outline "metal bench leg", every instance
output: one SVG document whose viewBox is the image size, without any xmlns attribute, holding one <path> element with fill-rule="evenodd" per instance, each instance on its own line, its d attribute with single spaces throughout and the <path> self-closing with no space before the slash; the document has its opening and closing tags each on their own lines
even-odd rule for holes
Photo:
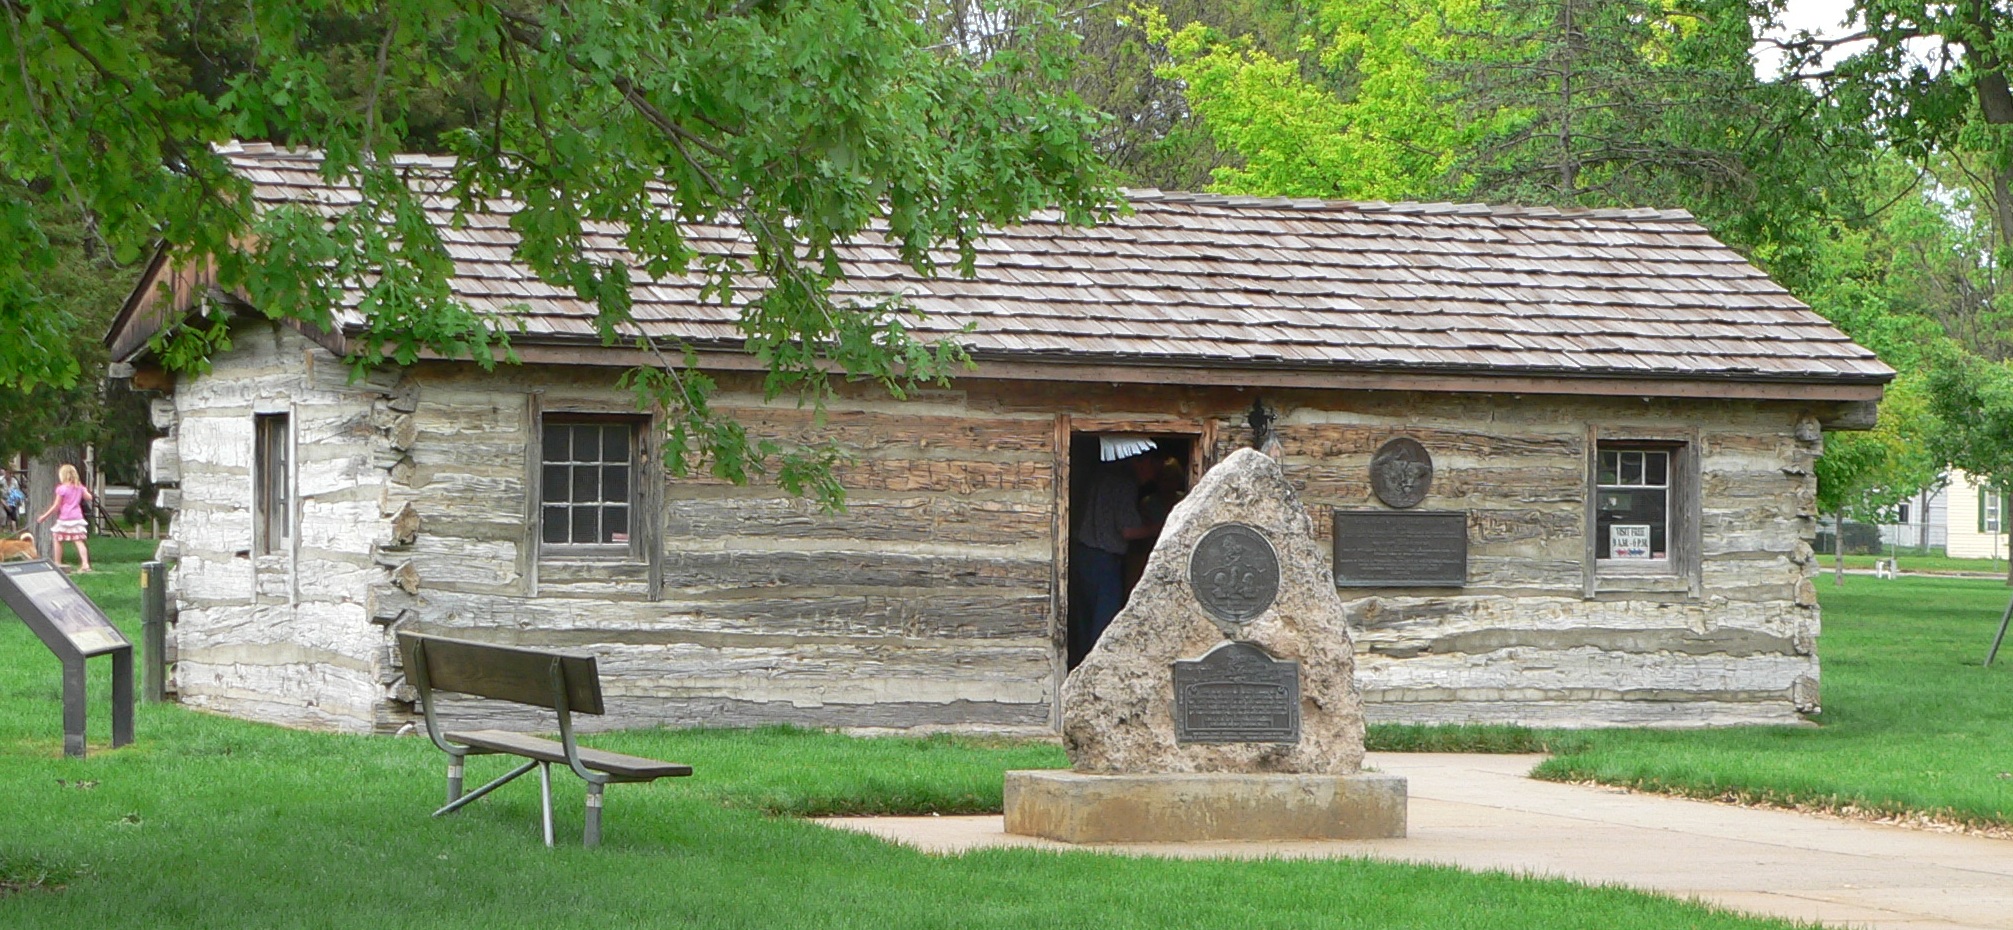
<svg viewBox="0 0 2013 930">
<path fill-rule="evenodd" d="M 451 805 L 461 798 L 464 782 L 464 774 L 465 754 L 451 754 L 447 769 L 447 791 L 446 804 Z"/>
<path fill-rule="evenodd" d="M 550 763 L 539 764 L 542 810 L 543 832 L 545 846 L 554 847 L 554 833 L 550 778 Z"/>
<path fill-rule="evenodd" d="M 597 847 L 601 840 L 601 819 L 603 807 L 603 793 L 604 785 L 590 782 L 587 786 L 584 843 L 585 847 Z"/>
</svg>

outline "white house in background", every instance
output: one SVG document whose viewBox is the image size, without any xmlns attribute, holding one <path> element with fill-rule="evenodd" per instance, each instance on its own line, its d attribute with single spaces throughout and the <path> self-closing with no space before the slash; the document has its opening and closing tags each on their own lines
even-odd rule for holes
<svg viewBox="0 0 2013 930">
<path fill-rule="evenodd" d="M 1961 471 L 1951 470 L 1945 492 L 1947 503 L 1947 555 L 1959 558 L 2005 558 L 2009 552 L 2006 494 L 1982 486 L 1978 480 Z"/>
</svg>

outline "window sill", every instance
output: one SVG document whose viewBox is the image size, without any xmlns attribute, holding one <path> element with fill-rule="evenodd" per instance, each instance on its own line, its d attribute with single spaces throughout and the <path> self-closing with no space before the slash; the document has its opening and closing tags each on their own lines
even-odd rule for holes
<svg viewBox="0 0 2013 930">
<path fill-rule="evenodd" d="M 599 563 L 603 564 L 644 563 L 648 561 L 644 555 L 627 546 L 607 548 L 583 547 L 547 547 L 540 550 L 536 559 L 542 564 L 561 563 Z"/>
<path fill-rule="evenodd" d="M 1602 577 L 1674 577 L 1678 574 L 1672 560 L 1666 558 L 1635 560 L 1603 559 L 1596 560 L 1596 574 Z"/>
<path fill-rule="evenodd" d="M 1595 593 L 1627 593 L 1688 594 L 1692 591 L 1689 579 L 1679 574 L 1670 565 L 1618 567 L 1604 564 L 1596 566 L 1594 584 Z"/>
</svg>

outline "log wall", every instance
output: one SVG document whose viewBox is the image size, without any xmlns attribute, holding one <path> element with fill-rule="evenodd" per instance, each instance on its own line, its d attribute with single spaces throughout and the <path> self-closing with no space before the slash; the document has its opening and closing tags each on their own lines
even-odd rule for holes
<svg viewBox="0 0 2013 930">
<path fill-rule="evenodd" d="M 386 633 L 371 617 L 371 588 L 388 573 L 376 560 L 387 530 L 382 498 L 388 464 L 382 455 L 396 413 L 389 409 L 391 372 L 350 383 L 348 370 L 292 330 L 277 326 L 245 325 L 234 331 L 232 348 L 215 356 L 212 374 L 182 382 L 168 400 L 156 403 L 156 423 L 168 433 L 155 443 L 150 460 L 156 481 L 168 484 L 162 502 L 174 508 L 173 534 L 160 555 L 170 561 L 172 688 L 184 703 L 250 718 L 308 728 L 365 731 L 382 728 L 396 708 L 387 702 Z M 253 417 L 281 413 L 289 415 L 291 444 L 289 477 L 296 532 L 281 552 L 264 556 L 254 551 Z"/>
<path fill-rule="evenodd" d="M 388 632 L 399 627 L 599 653 L 612 713 L 599 726 L 788 723 L 835 727 L 1050 732 L 1061 671 L 1063 519 L 1071 433 L 1126 429 L 1195 435 L 1209 457 L 1248 443 L 1252 392 L 1231 388 L 1007 382 L 971 378 L 902 403 L 850 390 L 824 414 L 761 403 L 755 385 L 725 376 L 718 405 L 763 435 L 832 437 L 854 457 L 842 471 L 850 509 L 829 515 L 769 487 L 653 477 L 645 503 L 659 544 L 617 561 L 541 559 L 528 518 L 540 415 L 627 410 L 607 370 L 544 366 L 488 375 L 466 365 L 422 364 L 355 387 L 329 381 L 330 360 L 286 366 L 319 350 L 251 351 L 177 393 L 178 443 L 198 433 L 219 452 L 183 454 L 181 609 L 205 619 L 180 633 L 184 699 L 267 719 L 388 729 L 409 718 Z M 1437 466 L 1426 508 L 1470 513 L 1470 585 L 1458 590 L 1343 589 L 1358 636 L 1359 678 L 1374 720 L 1513 721 L 1552 726 L 1791 722 L 1816 704 L 1818 613 L 1809 580 L 1817 411 L 1789 403 L 1356 392 L 1269 392 L 1286 467 L 1325 534 L 1330 508 L 1378 508 L 1367 483 L 1370 454 L 1397 434 L 1424 442 Z M 1599 437 L 1686 440 L 1696 452 L 1703 565 L 1694 578 L 1608 578 L 1588 568 L 1586 510 L 1589 445 Z M 268 603 L 259 569 L 228 551 L 250 518 L 228 503 L 247 494 L 251 406 L 242 398 L 292 385 L 302 435 L 341 437 L 319 494 L 303 493 L 302 604 Z M 341 501 L 348 524 L 320 526 L 306 513 Z"/>
</svg>

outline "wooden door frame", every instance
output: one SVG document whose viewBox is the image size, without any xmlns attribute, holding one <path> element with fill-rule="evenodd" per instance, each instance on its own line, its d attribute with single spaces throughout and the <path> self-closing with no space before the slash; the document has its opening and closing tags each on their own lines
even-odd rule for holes
<svg viewBox="0 0 2013 930">
<path fill-rule="evenodd" d="M 1053 453 L 1052 553 L 1050 646 L 1052 667 L 1051 726 L 1060 731 L 1061 687 L 1068 673 L 1068 651 L 1071 511 L 1070 504 L 1072 481 L 1071 450 L 1076 434 L 1133 433 L 1188 436 L 1193 444 L 1189 462 L 1189 488 L 1193 488 L 1213 462 L 1217 423 L 1213 418 L 1166 416 L 1079 416 L 1060 412 L 1055 418 Z"/>
</svg>

